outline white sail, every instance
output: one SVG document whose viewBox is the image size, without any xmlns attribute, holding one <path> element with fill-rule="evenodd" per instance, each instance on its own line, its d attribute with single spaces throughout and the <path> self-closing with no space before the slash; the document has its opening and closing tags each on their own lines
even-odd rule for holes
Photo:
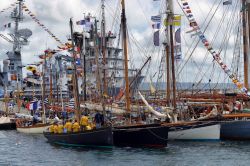
<svg viewBox="0 0 250 166">
<path fill-rule="evenodd" d="M 142 100 L 149 110 L 156 116 L 160 118 L 165 118 L 168 116 L 165 114 L 159 113 L 159 112 L 154 110 L 153 107 L 150 106 L 146 100 L 138 90 L 138 92 Z"/>
</svg>

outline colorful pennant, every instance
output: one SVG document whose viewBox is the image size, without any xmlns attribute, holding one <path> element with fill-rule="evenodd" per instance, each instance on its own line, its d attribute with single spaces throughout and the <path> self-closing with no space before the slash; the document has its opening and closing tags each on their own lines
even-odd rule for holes
<svg viewBox="0 0 250 166">
<path fill-rule="evenodd" d="M 15 5 L 16 7 L 16 4 L 20 3 L 18 1 L 14 3 L 13 3 L 8 7 L 1 10 L 0 13 L 2 13 L 14 7 Z"/>
<path fill-rule="evenodd" d="M 45 25 L 41 23 L 39 19 L 37 19 L 35 15 L 30 11 L 26 5 L 23 5 L 22 8 L 38 25 L 43 29 L 54 39 L 62 45 L 63 45 L 63 42 L 60 41 L 49 29 L 45 27 Z"/>
<path fill-rule="evenodd" d="M 214 50 L 212 46 L 208 41 L 203 33 L 199 27 L 195 19 L 191 9 L 187 1 L 188 0 L 181 0 L 182 4 L 182 7 L 189 21 L 191 29 L 192 27 L 193 29 L 193 31 L 189 31 L 191 34 L 191 32 L 195 32 L 199 37 L 203 44 L 207 49 L 213 57 L 214 59 L 220 66 L 223 70 L 229 77 L 233 83 L 237 86 L 237 88 L 243 92 L 249 97 L 250 97 L 250 93 L 246 87 L 244 87 L 243 83 L 240 82 L 236 77 L 236 76 L 228 67 L 222 60 L 220 56 L 220 53 L 218 53 Z"/>
</svg>

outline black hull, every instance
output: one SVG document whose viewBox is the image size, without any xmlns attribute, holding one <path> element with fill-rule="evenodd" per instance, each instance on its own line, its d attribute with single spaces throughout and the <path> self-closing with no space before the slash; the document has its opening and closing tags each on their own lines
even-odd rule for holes
<svg viewBox="0 0 250 166">
<path fill-rule="evenodd" d="M 87 131 L 80 132 L 74 133 L 68 133 L 56 134 L 48 132 L 44 132 L 44 136 L 48 139 L 48 142 L 61 145 L 68 146 L 78 146 L 76 147 L 87 146 L 91 147 L 112 146 L 113 144 L 112 128 L 103 128 L 102 129 Z"/>
<path fill-rule="evenodd" d="M 15 130 L 16 128 L 16 123 L 14 122 L 10 122 L 12 123 L 4 123 L 0 124 L 0 130 Z"/>
<path fill-rule="evenodd" d="M 229 121 L 222 124 L 221 125 L 221 133 L 220 133 L 222 141 L 223 140 L 249 140 L 250 142 L 250 120 L 236 120 L 234 121 Z"/>
<path fill-rule="evenodd" d="M 168 133 L 169 127 L 165 126 L 157 125 L 153 124 L 155 125 L 148 125 L 132 126 L 118 127 L 113 129 L 113 133 L 114 145 L 117 146 L 122 146 L 141 147 L 166 147 L 168 142 Z"/>
</svg>

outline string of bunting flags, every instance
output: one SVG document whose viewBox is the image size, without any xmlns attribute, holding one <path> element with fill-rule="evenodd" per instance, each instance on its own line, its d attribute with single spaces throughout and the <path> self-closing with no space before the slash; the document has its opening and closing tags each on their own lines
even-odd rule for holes
<svg viewBox="0 0 250 166">
<path fill-rule="evenodd" d="M 17 6 L 15 5 L 19 3 L 20 2 L 17 2 L 13 3 L 8 7 L 1 10 L 0 13 L 2 13 L 14 7 L 15 6 Z"/>
<path fill-rule="evenodd" d="M 31 9 L 27 9 L 29 8 L 23 3 L 22 9 L 24 10 L 22 11 L 25 11 L 38 25 L 43 29 L 54 39 L 62 45 L 63 45 L 63 42 L 59 41 L 61 40 L 57 38 L 45 25 L 41 23 L 39 19 L 37 19 L 35 15 L 29 10 Z"/>
<path fill-rule="evenodd" d="M 194 33 L 194 35 L 197 35 L 203 44 L 209 52 L 213 57 L 214 59 L 220 66 L 223 70 L 229 77 L 232 81 L 237 87 L 240 90 L 244 93 L 249 97 L 250 97 L 250 93 L 244 85 L 238 80 L 236 76 L 228 67 L 222 60 L 219 53 L 214 50 L 212 46 L 207 39 L 199 27 L 194 16 L 187 0 L 181 0 L 181 4 L 184 12 L 189 21 L 189 24 L 192 29 L 192 30 L 185 32 L 188 33 Z"/>
</svg>

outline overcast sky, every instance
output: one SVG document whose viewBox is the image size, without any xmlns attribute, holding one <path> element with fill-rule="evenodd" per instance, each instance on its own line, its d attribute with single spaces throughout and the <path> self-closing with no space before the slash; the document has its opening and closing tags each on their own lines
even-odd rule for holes
<svg viewBox="0 0 250 166">
<path fill-rule="evenodd" d="M 100 18 L 100 9 L 101 0 L 25 0 L 25 4 L 40 21 L 43 24 L 63 42 L 67 41 L 66 36 L 70 33 L 68 23 L 71 16 L 75 22 L 83 18 L 84 13 L 90 13 Z M 164 3 L 164 1 L 154 2 L 151 0 L 126 0 L 126 9 L 129 32 L 132 37 L 130 37 L 133 42 L 138 42 L 142 48 L 153 55 L 153 61 L 151 65 L 153 70 L 149 71 L 152 76 L 158 69 L 160 57 L 157 52 L 161 53 L 161 50 L 152 52 L 153 48 L 152 36 L 153 32 L 151 25 L 150 16 L 159 14 Z M 24 12 L 24 20 L 20 27 L 21 28 L 28 28 L 33 31 L 33 35 L 29 38 L 30 44 L 23 47 L 22 52 L 23 63 L 26 64 L 39 60 L 37 56 L 43 52 L 47 48 L 56 48 L 59 44 L 30 18 L 31 17 Z M 206 52 L 202 44 L 199 44 L 196 52 L 199 52 L 192 59 L 192 63 L 189 64 L 189 68 L 185 69 L 183 73 L 184 77 L 180 80 L 188 81 L 191 74 L 193 79 L 194 71 L 202 73 L 204 72 L 213 66 L 211 55 L 208 55 L 209 59 L 203 64 L 204 59 Z M 214 4 L 223 0 L 189 0 L 190 5 L 197 21 L 201 26 L 204 21 L 211 10 L 215 11 L 216 7 Z M 117 17 L 121 16 L 117 7 L 121 8 L 118 0 L 106 0 L 106 10 L 107 30 L 117 30 L 118 22 L 114 21 L 121 18 L 115 18 L 114 15 Z M 219 9 L 214 16 L 213 22 L 214 24 L 209 26 L 205 34 L 208 36 L 208 39 L 212 40 L 217 27 L 215 24 L 218 23 L 227 9 L 221 4 Z M 183 41 L 187 45 L 191 45 L 192 42 L 199 39 L 192 38 L 184 32 L 188 29 L 188 24 L 185 17 L 183 17 L 183 26 L 182 31 Z M 131 62 L 136 66 L 141 65 L 145 58 L 144 54 L 138 54 L 143 51 L 136 51 L 130 55 Z M 4 58 L 3 54 L 12 48 L 11 44 L 0 38 L 0 59 Z M 9 15 L 11 11 L 9 9 L 8 11 L 0 14 L 0 26 L 10 22 Z M 7 7 L 15 1 L 13 0 L 0 0 L 0 10 Z M 188 49 L 186 45 L 183 48 L 183 61 L 179 62 L 180 66 L 189 55 L 186 53 Z M 178 14 L 183 14 L 179 7 L 175 2 L 175 12 Z M 214 46 L 219 49 L 220 41 L 217 36 Z M 199 65 L 203 65 L 202 71 L 193 64 Z M 81 26 L 74 25 L 76 30 L 81 30 Z M 11 32 L 7 30 L 1 33 L 6 34 Z M 207 76 L 205 82 L 212 76 Z M 216 71 L 221 69 L 215 67 Z M 217 82 L 219 80 L 213 80 L 213 82 Z M 221 77 L 219 74 L 215 77 Z M 199 81 L 201 78 L 195 80 Z M 231 62 L 229 58 L 228 62 Z M 235 4 L 236 0 L 233 1 Z M 233 9 L 233 4 L 231 8 Z M 211 18 L 212 13 L 210 13 Z"/>
</svg>

